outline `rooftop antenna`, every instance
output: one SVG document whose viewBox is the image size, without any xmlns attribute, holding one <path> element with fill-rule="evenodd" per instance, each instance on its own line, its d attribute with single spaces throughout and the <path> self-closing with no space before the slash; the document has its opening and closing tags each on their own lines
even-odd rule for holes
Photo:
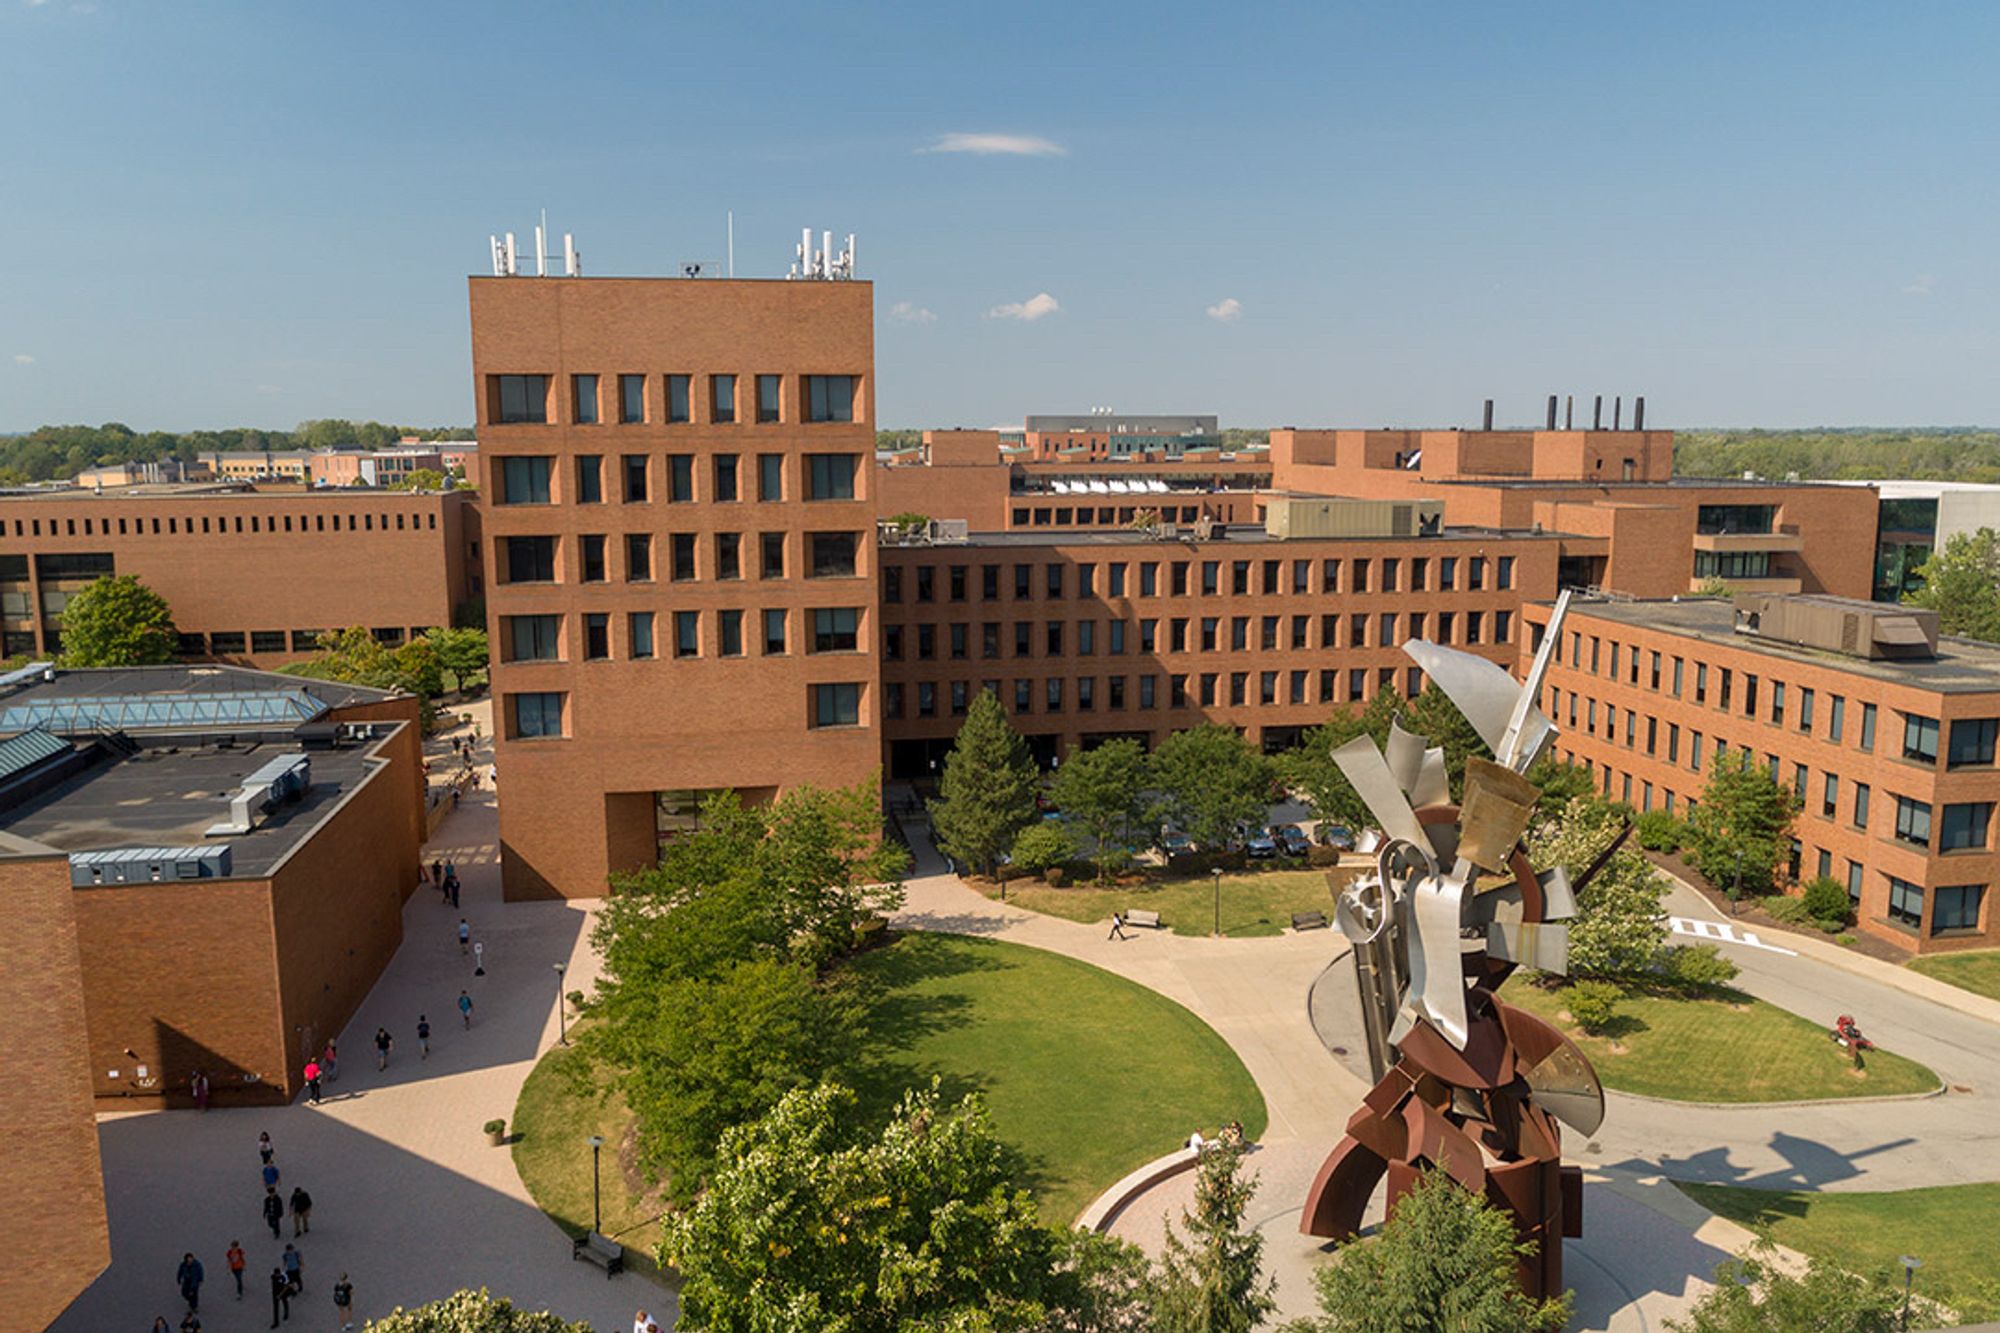
<svg viewBox="0 0 2000 1333">
<path fill-rule="evenodd" d="M 511 277 L 518 273 L 518 260 L 515 233 L 509 232 L 505 236 L 506 266 L 506 275 Z"/>
<path fill-rule="evenodd" d="M 546 208 L 541 210 L 540 220 L 535 230 L 535 240 L 537 276 L 547 276 L 547 248 L 546 241 L 547 233 Z"/>
<path fill-rule="evenodd" d="M 564 251 L 565 275 L 571 277 L 581 277 L 582 273 L 580 255 L 576 248 L 572 234 L 564 233 Z"/>
<path fill-rule="evenodd" d="M 494 276 L 509 276 L 506 272 L 506 255 L 505 248 L 501 239 L 498 235 L 490 235 L 489 239 L 491 254 L 492 271 Z"/>
<path fill-rule="evenodd" d="M 727 262 L 726 273 L 728 277 L 733 279 L 734 275 L 733 257 L 734 253 L 733 240 L 733 210 L 729 210 L 726 215 L 727 221 Z"/>
</svg>

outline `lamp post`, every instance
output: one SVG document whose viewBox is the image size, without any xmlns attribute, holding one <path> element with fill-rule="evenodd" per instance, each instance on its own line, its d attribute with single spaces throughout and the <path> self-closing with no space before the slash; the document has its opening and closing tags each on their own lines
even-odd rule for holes
<svg viewBox="0 0 2000 1333">
<path fill-rule="evenodd" d="M 1743 852 L 1740 846 L 1736 849 L 1735 859 L 1734 884 L 1730 895 L 1732 916 L 1738 914 L 1741 894 Z"/>
<path fill-rule="evenodd" d="M 563 982 L 566 970 L 566 964 L 559 961 L 552 964 L 558 979 L 557 1000 L 559 1023 L 559 1045 L 567 1047 L 565 1000 L 563 988 Z"/>
<path fill-rule="evenodd" d="M 1923 1265 L 1919 1259 L 1907 1255 L 1901 1257 L 1900 1261 L 1905 1270 L 1905 1293 L 1898 1324 L 1899 1329 L 1907 1331 L 1914 1271 Z"/>
<path fill-rule="evenodd" d="M 1214 889 L 1214 921 L 1213 936 L 1220 939 L 1222 933 L 1220 929 L 1220 884 L 1223 872 L 1220 866 L 1211 868 L 1211 873 Z"/>
<path fill-rule="evenodd" d="M 593 1154 L 593 1233 L 601 1233 L 601 1198 L 600 1151 L 605 1139 L 597 1135 L 591 1135 L 588 1140 Z"/>
</svg>

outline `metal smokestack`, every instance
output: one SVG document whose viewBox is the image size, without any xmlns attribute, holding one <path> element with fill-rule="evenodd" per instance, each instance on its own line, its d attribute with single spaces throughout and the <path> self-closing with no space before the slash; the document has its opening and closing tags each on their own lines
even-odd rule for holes
<svg viewBox="0 0 2000 1333">
<path fill-rule="evenodd" d="M 1614 418 L 1613 431 L 1619 431 L 1622 427 L 1622 395 L 1614 398 Z"/>
<path fill-rule="evenodd" d="M 1573 429 L 1573 412 L 1574 404 L 1573 395 L 1565 395 L 1564 430 Z"/>
<path fill-rule="evenodd" d="M 1552 431 L 1556 428 L 1558 396 L 1553 394 L 1548 396 L 1546 416 L 1546 429 Z"/>
<path fill-rule="evenodd" d="M 1484 401 L 1482 430 L 1489 432 L 1493 430 L 1494 408 L 1494 400 L 1489 398 Z"/>
<path fill-rule="evenodd" d="M 1635 400 L 1635 409 L 1633 430 L 1638 431 L 1644 431 L 1645 400 L 1643 396 L 1637 396 Z"/>
<path fill-rule="evenodd" d="M 1598 394 L 1594 398 L 1592 430 L 1602 430 L 1602 395 Z"/>
</svg>

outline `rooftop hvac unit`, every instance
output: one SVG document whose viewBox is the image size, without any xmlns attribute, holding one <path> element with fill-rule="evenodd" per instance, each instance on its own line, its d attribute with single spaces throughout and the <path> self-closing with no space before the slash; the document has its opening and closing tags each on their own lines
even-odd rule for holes
<svg viewBox="0 0 2000 1333">
<path fill-rule="evenodd" d="M 105 849 L 72 853 L 68 857 L 73 888 L 112 884 L 129 884 L 229 877 L 232 867 L 231 847 L 225 844 L 216 846 Z"/>
<path fill-rule="evenodd" d="M 283 755 L 267 763 L 247 777 L 231 801 L 230 816 L 205 830 L 205 836 L 212 837 L 248 833 L 255 827 L 261 816 L 287 801 L 297 801 L 303 797 L 310 785 L 310 758 L 304 754 Z"/>
</svg>

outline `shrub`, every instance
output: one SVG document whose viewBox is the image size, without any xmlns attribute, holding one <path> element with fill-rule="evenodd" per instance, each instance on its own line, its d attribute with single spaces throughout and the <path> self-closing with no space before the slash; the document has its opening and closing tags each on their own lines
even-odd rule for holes
<svg viewBox="0 0 2000 1333">
<path fill-rule="evenodd" d="M 1760 904 L 1764 911 L 1774 919 L 1786 925 L 1802 927 L 1813 921 L 1813 913 L 1804 899 L 1780 895 L 1776 895 Z"/>
<path fill-rule="evenodd" d="M 1011 852 L 1013 863 L 1024 872 L 1034 874 L 1065 863 L 1075 856 L 1078 849 L 1077 840 L 1066 825 L 1058 821 L 1043 821 L 1025 829 L 1015 837 Z"/>
<path fill-rule="evenodd" d="M 1061 866 L 1047 868 L 1043 873 L 1043 879 L 1051 887 L 1062 887 L 1067 877 L 1065 871 Z"/>
<path fill-rule="evenodd" d="M 1803 887 L 1802 902 L 1810 916 L 1831 934 L 1846 924 L 1850 915 L 1850 900 L 1845 886 L 1831 877 L 1821 876 L 1810 881 Z"/>
<path fill-rule="evenodd" d="M 1849 932 L 1844 931 L 1835 936 L 1835 942 L 1840 945 L 1846 947 L 1851 947 L 1855 945 L 1857 941 L 1855 936 Z"/>
<path fill-rule="evenodd" d="M 1727 984 L 1735 979 L 1739 971 L 1738 965 L 1720 954 L 1715 946 L 1703 944 L 1670 948 L 1663 953 L 1662 960 L 1666 977 L 1673 985 L 1690 990 L 1710 990 Z"/>
<path fill-rule="evenodd" d="M 1330 868 L 1339 864 L 1341 854 L 1336 848 L 1314 845 L 1309 848 L 1307 855 L 1307 866 L 1314 868 Z"/>
<path fill-rule="evenodd" d="M 498 1134 L 504 1132 L 506 1122 L 502 1119 L 494 1119 L 483 1123 L 483 1132 L 490 1134 Z"/>
<path fill-rule="evenodd" d="M 1622 997 L 1622 989 L 1613 982 L 1585 980 L 1573 983 L 1564 992 L 1565 1005 L 1572 1019 L 1587 1032 L 1598 1033 L 1615 1018 L 1617 1001 Z"/>
<path fill-rule="evenodd" d="M 1634 835 L 1641 848 L 1671 854 L 1679 849 L 1684 833 L 1684 825 L 1673 815 L 1661 809 L 1640 814 L 1635 822 Z"/>
</svg>

